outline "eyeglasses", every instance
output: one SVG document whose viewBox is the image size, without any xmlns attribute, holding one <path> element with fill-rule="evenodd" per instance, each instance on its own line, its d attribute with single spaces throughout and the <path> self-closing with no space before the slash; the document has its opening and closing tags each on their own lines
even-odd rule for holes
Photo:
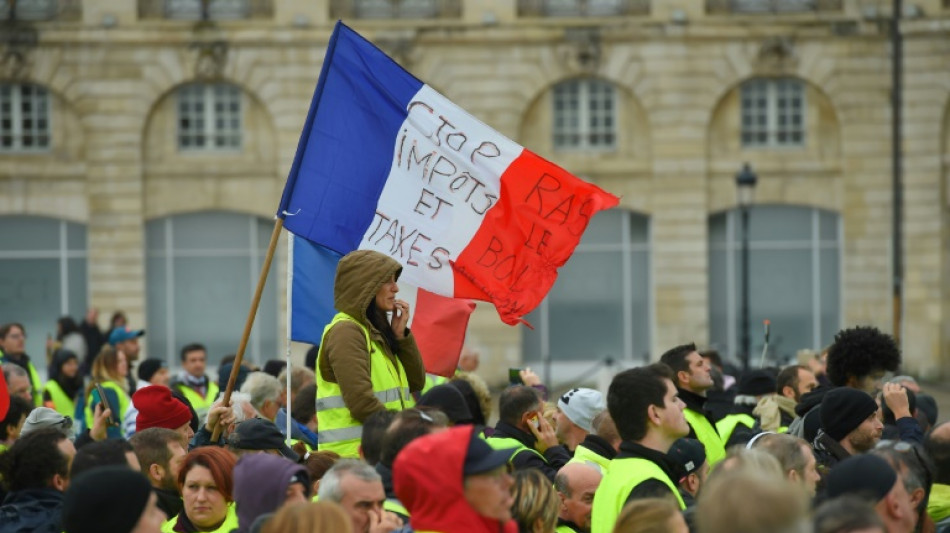
<svg viewBox="0 0 950 533">
<path fill-rule="evenodd" d="M 403 411 L 403 412 L 417 414 L 421 420 L 434 424 L 435 422 L 433 418 L 422 410 L 415 408 L 411 408 Z"/>
<path fill-rule="evenodd" d="M 928 495 L 932 484 L 932 474 L 926 460 L 921 456 L 917 445 L 903 441 L 897 441 L 886 439 L 878 442 L 874 449 L 891 449 L 906 455 L 908 451 L 912 452 L 917 465 L 919 466 L 919 470 L 923 471 L 925 479 L 923 480 L 925 484 L 924 488 Z"/>
</svg>

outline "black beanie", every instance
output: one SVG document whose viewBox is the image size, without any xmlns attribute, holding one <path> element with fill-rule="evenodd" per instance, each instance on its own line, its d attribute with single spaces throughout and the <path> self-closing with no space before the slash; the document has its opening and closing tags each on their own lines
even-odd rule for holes
<svg viewBox="0 0 950 533">
<path fill-rule="evenodd" d="M 825 481 L 826 494 L 828 499 L 851 494 L 865 499 L 874 505 L 890 492 L 897 480 L 897 474 L 888 462 L 882 458 L 872 454 L 862 454 L 847 458 L 835 466 L 827 475 Z"/>
<path fill-rule="evenodd" d="M 442 384 L 434 387 L 421 396 L 416 405 L 434 407 L 446 414 L 450 421 L 454 424 L 471 424 L 473 421 L 473 416 L 466 403 L 464 398 L 459 390 L 446 384 Z"/>
<path fill-rule="evenodd" d="M 865 392 L 847 387 L 839 387 L 828 392 L 824 397 L 821 404 L 821 429 L 835 441 L 840 441 L 855 429 L 871 415 L 877 412 L 878 406 L 874 399 Z"/>
<path fill-rule="evenodd" d="M 757 370 L 752 370 L 743 374 L 739 380 L 737 392 L 741 395 L 752 396 L 758 396 L 775 393 L 777 387 L 775 374 L 768 370 L 762 368 Z"/>
<path fill-rule="evenodd" d="M 128 533 L 135 527 L 147 505 L 152 489 L 149 483 L 141 473 L 132 470 L 126 466 L 109 466 L 94 469 L 83 473 L 73 480 L 65 493 L 62 511 L 62 522 L 65 533 Z"/>
<path fill-rule="evenodd" d="M 162 368 L 166 367 L 166 364 L 164 360 L 153 358 L 148 358 L 141 362 L 138 367 L 137 372 L 138 378 L 143 381 L 150 381 L 155 374 Z"/>
</svg>

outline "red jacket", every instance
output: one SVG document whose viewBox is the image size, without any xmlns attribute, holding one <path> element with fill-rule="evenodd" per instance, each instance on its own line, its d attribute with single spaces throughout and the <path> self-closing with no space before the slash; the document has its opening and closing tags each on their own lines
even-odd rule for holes
<svg viewBox="0 0 950 533">
<path fill-rule="evenodd" d="M 432 531 L 444 533 L 517 533 L 518 529 L 514 520 L 504 523 L 478 514 L 468 503 L 464 496 L 463 483 L 463 466 L 468 446 L 474 430 L 473 426 L 465 425 L 416 439 L 399 453 L 393 466 L 394 487 L 397 497 L 410 513 L 410 526 L 417 531 Z"/>
</svg>

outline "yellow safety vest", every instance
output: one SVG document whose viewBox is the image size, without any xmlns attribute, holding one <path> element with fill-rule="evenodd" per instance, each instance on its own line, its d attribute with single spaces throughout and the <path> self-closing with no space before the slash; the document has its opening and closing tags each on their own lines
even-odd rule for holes
<svg viewBox="0 0 950 533">
<path fill-rule="evenodd" d="M 576 533 L 576 531 L 570 527 L 566 525 L 561 525 L 556 527 L 555 533 Z"/>
<path fill-rule="evenodd" d="M 119 400 L 119 413 L 113 413 L 114 418 L 121 422 L 124 418 L 130 404 L 130 399 L 128 395 L 119 385 L 112 381 L 105 381 L 100 383 L 105 390 L 113 390 L 116 394 Z M 92 403 L 92 391 L 96 390 L 94 387 L 86 397 L 84 413 L 85 415 L 85 427 L 92 429 L 94 421 L 94 415 Z"/>
<path fill-rule="evenodd" d="M 698 440 L 703 443 L 705 450 L 708 464 L 712 467 L 726 456 L 725 448 L 722 440 L 714 427 L 704 415 L 688 408 L 683 411 L 687 421 L 694 431 Z"/>
<path fill-rule="evenodd" d="M 239 524 L 235 505 L 233 502 L 228 504 L 228 511 L 225 519 L 221 526 L 209 533 L 229 533 L 233 530 L 237 529 Z M 161 531 L 163 533 L 174 533 L 174 528 L 177 523 L 180 514 L 166 521 L 162 524 Z"/>
<path fill-rule="evenodd" d="M 611 460 L 596 453 L 582 445 L 578 445 L 575 449 L 573 458 L 566 464 L 576 463 L 587 464 L 599 470 L 604 475 L 608 470 Z"/>
<path fill-rule="evenodd" d="M 426 373 L 425 384 L 421 392 L 422 395 L 435 386 L 440 385 L 447 383 L 449 379 L 445 377 L 437 375 Z"/>
<path fill-rule="evenodd" d="M 220 391 L 217 384 L 209 380 L 206 395 L 203 397 L 186 384 L 180 383 L 177 387 L 180 393 L 187 399 L 198 415 L 199 419 L 203 419 L 206 415 L 217 396 Z"/>
<path fill-rule="evenodd" d="M 667 485 L 676 498 L 681 510 L 687 508 L 677 488 L 665 472 L 656 464 L 644 458 L 621 458 L 611 460 L 610 468 L 603 478 L 595 493 L 593 505 L 591 533 L 611 533 L 618 518 L 632 490 L 641 483 L 651 479 L 656 479 Z"/>
<path fill-rule="evenodd" d="M 43 393 L 44 391 L 43 384 L 32 362 L 31 361 L 27 363 L 29 377 L 31 384 L 33 401 L 35 407 L 39 407 L 43 406 Z M 0 363 L 3 363 L 5 359 L 5 355 L 0 350 Z"/>
<path fill-rule="evenodd" d="M 387 498 L 382 505 L 383 509 L 391 512 L 399 514 L 406 517 L 410 517 L 410 513 L 400 501 L 396 499 L 391 498 Z"/>
<path fill-rule="evenodd" d="M 751 415 L 741 413 L 727 415 L 717 422 L 715 426 L 722 443 L 728 442 L 737 425 L 741 423 L 751 429 L 755 427 L 756 420 Z"/>
<path fill-rule="evenodd" d="M 931 490 L 930 497 L 928 501 L 927 512 L 934 522 L 940 522 L 950 517 L 950 485 L 938 483 L 934 483 Z"/>
<path fill-rule="evenodd" d="M 357 458 L 362 432 L 362 423 L 354 418 L 345 404 L 339 384 L 324 380 L 321 374 L 319 361 L 323 356 L 324 340 L 328 331 L 335 325 L 343 321 L 350 321 L 358 325 L 365 335 L 370 366 L 370 377 L 375 397 L 389 410 L 401 411 L 416 405 L 410 394 L 408 380 L 403 365 L 397 358 L 394 365 L 379 343 L 371 341 L 369 330 L 364 325 L 345 313 L 339 312 L 324 329 L 316 367 L 315 376 L 317 386 L 316 411 L 318 426 L 318 450 L 331 450 L 343 457 Z"/>
<path fill-rule="evenodd" d="M 532 448 L 526 446 L 516 439 L 508 437 L 496 437 L 492 436 L 485 439 L 485 440 L 494 450 L 509 450 L 512 452 L 507 463 L 511 464 L 516 456 L 521 452 L 527 450 L 537 455 L 547 464 L 547 460 L 543 454 Z"/>
<path fill-rule="evenodd" d="M 71 417 L 75 416 L 75 403 L 72 399 L 68 397 L 59 384 L 59 383 L 54 380 L 49 380 L 46 385 L 45 392 L 49 393 L 51 399 L 54 405 L 54 409 L 62 415 Z"/>
</svg>

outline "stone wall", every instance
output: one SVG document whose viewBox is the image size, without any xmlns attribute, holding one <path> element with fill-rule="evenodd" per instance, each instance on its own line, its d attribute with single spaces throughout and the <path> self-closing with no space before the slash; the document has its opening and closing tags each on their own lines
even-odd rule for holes
<svg viewBox="0 0 950 533">
<path fill-rule="evenodd" d="M 654 293 L 653 353 L 684 341 L 708 341 L 707 221 L 710 214 L 735 207 L 734 173 L 747 160 L 760 176 L 756 202 L 822 207 L 842 215 L 842 322 L 892 329 L 891 258 L 890 51 L 886 23 L 880 19 L 890 2 L 845 0 L 840 11 L 782 15 L 709 15 L 702 0 L 654 0 L 651 14 L 603 19 L 519 18 L 514 0 L 465 1 L 459 18 L 412 21 L 348 21 L 421 78 L 495 128 L 542 155 L 622 196 L 622 206 L 651 216 Z M 105 310 L 124 308 L 133 324 L 145 322 L 144 223 L 152 217 L 219 208 L 272 217 L 291 163 L 333 22 L 327 9 L 309 0 L 273 0 L 273 18 L 222 22 L 208 26 L 183 21 L 139 20 L 132 2 L 84 0 L 82 20 L 35 23 L 40 39 L 22 68 L 1 78 L 43 84 L 53 92 L 53 148 L 48 154 L 0 154 L 0 214 L 39 214 L 88 223 L 90 303 Z M 950 80 L 950 12 L 937 0 L 916 1 L 923 16 L 905 21 L 905 313 L 903 342 L 908 371 L 939 376 L 950 339 L 950 282 L 946 192 Z M 618 149 L 603 154 L 559 153 L 551 145 L 550 87 L 567 78 L 592 75 L 612 82 L 621 89 Z M 794 76 L 807 82 L 807 144 L 801 151 L 745 149 L 739 144 L 738 84 L 752 76 Z M 179 153 L 175 143 L 174 88 L 204 78 L 223 80 L 241 87 L 244 107 L 244 149 L 239 153 Z M 470 342 L 480 349 L 489 377 L 501 379 L 505 368 L 520 364 L 520 331 L 501 324 L 491 306 L 480 304 L 471 325 Z"/>
</svg>

